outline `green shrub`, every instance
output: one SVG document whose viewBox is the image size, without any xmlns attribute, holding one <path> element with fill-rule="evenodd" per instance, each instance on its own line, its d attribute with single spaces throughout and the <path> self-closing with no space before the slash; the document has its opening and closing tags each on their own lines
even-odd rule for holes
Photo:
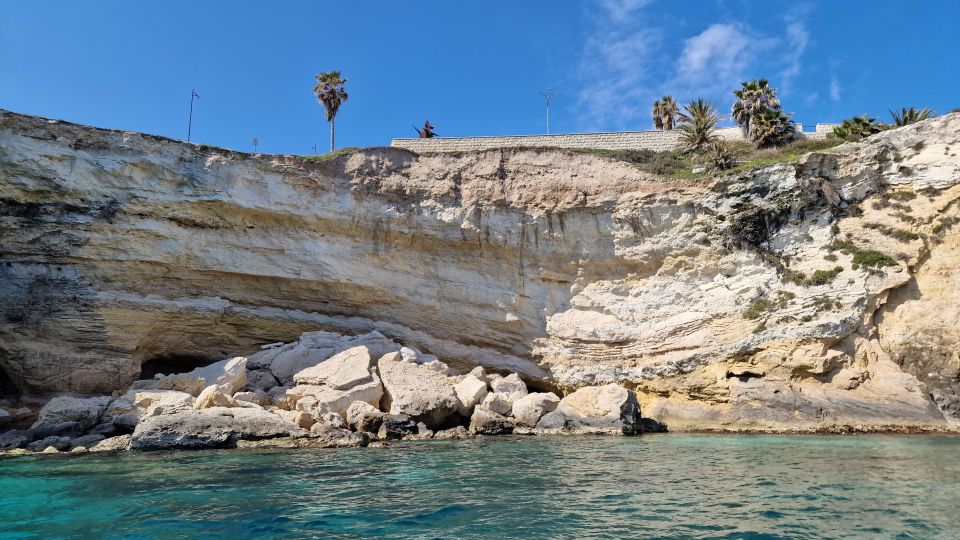
<svg viewBox="0 0 960 540">
<path fill-rule="evenodd" d="M 775 307 L 775 304 L 771 301 L 767 299 L 760 299 L 751 303 L 743 313 L 743 317 L 751 320 L 759 318 L 764 312 L 769 311 Z"/>
<path fill-rule="evenodd" d="M 808 286 L 820 286 L 825 285 L 831 282 L 843 271 L 843 267 L 837 266 L 829 270 L 816 270 L 813 274 L 805 283 Z"/>
<path fill-rule="evenodd" d="M 861 266 L 869 268 L 878 268 L 888 266 L 897 266 L 896 261 L 889 256 L 874 250 L 860 250 L 855 253 L 852 263 L 854 269 Z"/>
</svg>

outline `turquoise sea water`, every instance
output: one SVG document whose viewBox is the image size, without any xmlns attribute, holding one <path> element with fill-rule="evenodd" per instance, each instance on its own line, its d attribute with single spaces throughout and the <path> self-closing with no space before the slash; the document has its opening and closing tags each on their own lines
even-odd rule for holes
<svg viewBox="0 0 960 540">
<path fill-rule="evenodd" d="M 43 456 L 0 460 L 0 538 L 652 538 L 960 538 L 960 436 L 719 436 L 666 434 L 637 437 L 550 437 L 407 443 L 389 448 L 322 450 L 158 452 L 115 455 Z"/>
</svg>

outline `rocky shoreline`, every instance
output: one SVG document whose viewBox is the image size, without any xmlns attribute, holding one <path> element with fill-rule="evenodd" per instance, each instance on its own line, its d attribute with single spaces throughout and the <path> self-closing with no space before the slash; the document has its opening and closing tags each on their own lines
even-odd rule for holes
<svg viewBox="0 0 960 540">
<path fill-rule="evenodd" d="M 326 332 L 304 333 L 297 342 L 269 344 L 251 356 L 229 358 L 185 373 L 165 374 L 134 382 L 125 392 L 93 397 L 57 396 L 43 404 L 30 428 L 9 430 L 0 435 L 0 448 L 5 455 L 99 452 L 103 451 L 267 447 L 298 448 L 360 447 L 396 440 L 463 439 L 481 435 L 538 434 L 605 434 L 634 435 L 666 428 L 654 420 L 641 417 L 635 392 L 615 384 L 584 387 L 561 397 L 551 392 L 532 392 L 518 374 L 487 373 L 481 366 L 461 375 L 434 356 L 399 344 L 376 331 L 355 337 Z M 13 408 L 0 412 L 0 418 L 21 419 L 30 414 L 30 408 Z"/>
</svg>

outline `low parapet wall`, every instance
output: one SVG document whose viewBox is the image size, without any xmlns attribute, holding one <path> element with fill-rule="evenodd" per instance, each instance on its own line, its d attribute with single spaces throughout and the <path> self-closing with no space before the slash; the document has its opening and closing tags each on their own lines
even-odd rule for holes
<svg viewBox="0 0 960 540">
<path fill-rule="evenodd" d="M 392 139 L 391 146 L 407 149 L 419 153 L 473 151 L 500 148 L 533 147 L 578 148 L 617 150 L 633 150 L 646 149 L 656 151 L 674 150 L 680 146 L 680 132 L 676 130 L 637 131 L 542 135 L 459 137 L 436 137 L 427 139 L 411 138 Z M 723 140 L 743 140 L 742 132 L 737 126 L 717 129 L 717 135 Z M 803 133 L 804 137 L 821 138 L 824 133 Z M 802 126 L 798 124 L 798 130 L 802 130 Z"/>
</svg>

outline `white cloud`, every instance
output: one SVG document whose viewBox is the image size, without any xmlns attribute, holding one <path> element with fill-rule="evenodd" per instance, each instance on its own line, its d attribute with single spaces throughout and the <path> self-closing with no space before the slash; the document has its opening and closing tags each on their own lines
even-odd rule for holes
<svg viewBox="0 0 960 540">
<path fill-rule="evenodd" d="M 639 30 L 632 33 L 601 35 L 589 39 L 585 46 L 584 62 L 580 65 L 580 73 L 583 83 L 577 99 L 581 116 L 580 123 L 588 129 L 596 129 L 604 125 L 606 129 L 644 129 L 644 125 L 638 125 L 639 118 L 646 114 L 646 99 L 650 92 L 651 61 L 660 41 L 659 32 L 651 30 Z"/>
<path fill-rule="evenodd" d="M 601 5 L 606 11 L 610 18 L 617 22 L 622 23 L 627 21 L 635 12 L 649 4 L 651 0 L 601 0 Z"/>
<path fill-rule="evenodd" d="M 578 129 L 649 129 L 653 126 L 649 116 L 652 101 L 668 93 L 682 102 L 701 97 L 716 101 L 721 111 L 728 110 L 733 101 L 732 91 L 744 80 L 772 74 L 771 83 L 789 93 L 793 82 L 802 72 L 804 55 L 811 43 L 811 36 L 804 19 L 812 8 L 804 3 L 780 17 L 782 32 L 775 36 L 765 35 L 737 19 L 718 21 L 684 34 L 685 22 L 660 17 L 651 9 L 645 9 L 652 0 L 601 0 L 600 7 L 585 11 L 585 19 L 590 26 L 576 73 L 579 87 L 576 109 Z M 808 98 L 809 91 L 799 99 Z"/>
<path fill-rule="evenodd" d="M 678 63 L 676 81 L 685 86 L 708 92 L 721 85 L 728 87 L 741 77 L 752 60 L 756 49 L 765 46 L 762 40 L 750 35 L 746 28 L 735 24 L 718 23 L 712 25 L 699 34 L 686 40 Z"/>
<path fill-rule="evenodd" d="M 795 77 L 801 73 L 802 64 L 801 59 L 809 43 L 809 33 L 804 23 L 800 21 L 795 21 L 788 24 L 786 28 L 788 53 L 787 58 L 788 65 L 780 72 L 781 84 L 788 91 Z"/>
<path fill-rule="evenodd" d="M 842 87 L 840 85 L 836 77 L 834 76 L 831 81 L 830 86 L 830 96 L 833 101 L 839 101 L 841 98 Z"/>
</svg>

